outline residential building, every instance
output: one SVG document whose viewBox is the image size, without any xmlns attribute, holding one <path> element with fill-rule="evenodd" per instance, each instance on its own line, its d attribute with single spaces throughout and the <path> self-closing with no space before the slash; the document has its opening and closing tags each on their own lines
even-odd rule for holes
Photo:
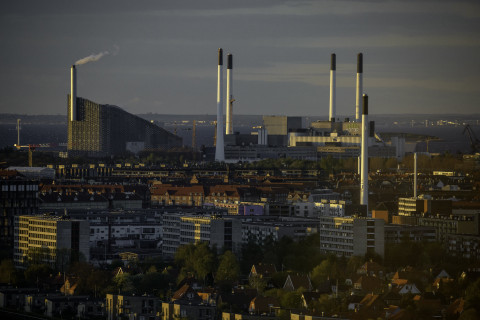
<svg viewBox="0 0 480 320">
<path fill-rule="evenodd" d="M 152 316 L 154 320 L 159 318 L 155 317 L 162 311 L 162 302 L 157 297 L 149 295 L 142 295 L 134 296 L 136 295 L 106 294 L 106 311 L 108 320 L 117 320 L 124 319 L 125 317 L 137 319 L 150 319 Z"/>
<path fill-rule="evenodd" d="M 220 249 L 222 248 L 236 252 L 240 252 L 242 240 L 241 225 L 241 221 L 227 216 L 205 215 L 182 215 L 178 213 L 166 213 L 163 217 L 163 235 L 164 235 L 162 248 L 164 256 L 169 257 L 173 257 L 179 246 L 191 243 L 206 242 L 212 247 L 215 246 Z"/>
<path fill-rule="evenodd" d="M 216 308 L 215 304 L 206 303 L 190 285 L 185 284 L 173 294 L 170 302 L 162 302 L 162 320 L 172 320 L 181 318 L 186 319 L 211 320 L 215 319 Z"/>
<path fill-rule="evenodd" d="M 344 256 L 349 257 L 353 255 L 363 256 L 368 252 L 374 252 L 382 256 L 384 255 L 384 231 L 385 221 L 381 219 L 375 219 L 360 217 L 320 217 L 320 247 L 323 252 L 328 253 L 333 253 L 339 256 Z"/>
<path fill-rule="evenodd" d="M 480 235 L 454 234 L 447 234 L 445 237 L 445 242 L 447 245 L 447 251 L 450 255 L 478 261 L 480 257 Z"/>
<path fill-rule="evenodd" d="M 409 225 L 389 224 L 385 226 L 385 243 L 396 244 L 403 242 L 401 241 L 422 242 L 433 242 L 437 241 L 437 235 L 436 228 L 429 226 L 415 226 Z"/>
<path fill-rule="evenodd" d="M 441 215 L 447 215 L 447 216 L 452 214 L 452 201 L 448 200 L 432 199 L 432 197 L 427 195 L 422 195 L 417 198 L 398 198 L 398 215 L 411 216 L 424 214 Z"/>
<path fill-rule="evenodd" d="M 13 248 L 14 242 L 14 221 L 16 216 L 35 214 L 38 208 L 38 190 L 39 192 L 38 182 L 27 180 L 18 176 L 18 174 L 14 171 L 0 170 L 0 242 L 1 246 L 10 250 Z"/>
<path fill-rule="evenodd" d="M 71 219 L 67 216 L 41 215 L 33 216 L 20 216 L 16 218 L 15 227 L 14 260 L 15 264 L 20 266 L 25 263 L 29 259 L 38 259 L 37 263 L 40 262 L 49 264 L 53 266 L 58 262 L 56 258 L 60 259 L 60 252 L 67 253 L 71 258 L 71 255 L 82 256 L 82 259 L 89 260 L 89 222 L 84 220 L 77 220 Z"/>
</svg>

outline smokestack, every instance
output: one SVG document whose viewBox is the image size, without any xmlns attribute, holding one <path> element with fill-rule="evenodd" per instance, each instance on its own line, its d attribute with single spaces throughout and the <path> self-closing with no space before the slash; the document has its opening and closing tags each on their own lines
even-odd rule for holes
<svg viewBox="0 0 480 320">
<path fill-rule="evenodd" d="M 417 154 L 415 151 L 414 156 L 414 198 L 417 198 Z"/>
<path fill-rule="evenodd" d="M 72 65 L 71 70 L 71 84 L 70 105 L 70 121 L 74 121 L 77 120 L 77 114 L 76 95 L 77 97 L 76 88 L 76 70 L 75 65 Z"/>
<path fill-rule="evenodd" d="M 362 128 L 361 154 L 361 169 L 360 204 L 367 206 L 367 214 L 368 212 L 368 97 L 365 93 L 363 96 Z"/>
<path fill-rule="evenodd" d="M 357 76 L 356 97 L 356 122 L 360 122 L 360 108 L 363 91 L 363 55 L 364 54 L 360 53 L 357 56 Z"/>
<path fill-rule="evenodd" d="M 228 53 L 230 54 L 227 54 L 227 87 L 226 100 L 227 98 L 226 105 L 226 135 L 233 134 L 233 106 L 234 98 L 233 100 L 232 79 L 232 54 Z"/>
<path fill-rule="evenodd" d="M 223 98 L 222 94 L 223 88 L 223 76 L 222 72 L 223 66 L 223 51 L 220 47 L 218 50 L 218 64 L 217 98 L 217 132 L 216 145 L 215 160 L 220 162 L 225 160 L 224 153 L 224 146 L 223 123 Z"/>
<path fill-rule="evenodd" d="M 334 120 L 336 116 L 336 54 L 331 54 L 331 58 L 330 79 L 330 93 L 329 114 L 329 121 L 334 121 Z"/>
</svg>

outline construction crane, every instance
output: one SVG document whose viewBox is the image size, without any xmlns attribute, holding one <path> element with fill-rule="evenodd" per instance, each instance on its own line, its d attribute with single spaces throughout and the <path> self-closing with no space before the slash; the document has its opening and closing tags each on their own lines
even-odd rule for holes
<svg viewBox="0 0 480 320">
<path fill-rule="evenodd" d="M 470 144 L 472 152 L 473 153 L 475 153 L 479 151 L 480 149 L 480 141 L 476 136 L 469 124 L 465 124 L 464 127 L 463 133 L 464 135 L 467 131 L 470 140 Z"/>
<path fill-rule="evenodd" d="M 18 150 L 20 150 L 22 148 L 28 148 L 28 163 L 31 168 L 33 165 L 33 152 L 34 152 L 36 148 L 47 148 L 54 147 L 57 145 L 55 144 L 49 143 L 45 143 L 43 144 L 34 144 L 22 145 L 14 144 L 14 147 Z"/>
</svg>

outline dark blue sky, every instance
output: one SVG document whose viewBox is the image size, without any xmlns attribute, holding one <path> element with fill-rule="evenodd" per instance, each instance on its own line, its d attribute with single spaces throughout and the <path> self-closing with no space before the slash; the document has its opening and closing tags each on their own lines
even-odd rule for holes
<svg viewBox="0 0 480 320">
<path fill-rule="evenodd" d="M 337 114 L 352 116 L 355 110 L 356 53 L 364 52 L 364 92 L 369 94 L 370 114 L 411 113 L 478 113 L 480 109 L 480 1 L 435 0 L 403 1 L 316 0 L 308 1 L 252 0 L 176 1 L 3 1 L 0 10 L 0 113 L 66 114 L 67 95 L 69 91 L 69 68 L 76 61 L 92 54 L 107 52 L 101 59 L 78 67 L 78 95 L 100 103 L 115 104 L 132 113 L 214 114 L 216 110 L 216 54 L 219 47 L 234 55 L 234 114 L 314 115 L 326 116 L 328 112 L 329 61 L 331 53 L 337 53 Z"/>
</svg>

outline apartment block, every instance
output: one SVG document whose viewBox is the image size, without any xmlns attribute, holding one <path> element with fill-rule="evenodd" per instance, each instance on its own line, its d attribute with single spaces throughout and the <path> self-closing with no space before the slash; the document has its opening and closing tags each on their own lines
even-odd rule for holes
<svg viewBox="0 0 480 320">
<path fill-rule="evenodd" d="M 88 221 L 71 219 L 65 216 L 40 215 L 34 216 L 20 216 L 16 218 L 15 227 L 14 256 L 14 261 L 16 265 L 22 265 L 33 255 L 41 262 L 49 264 L 53 266 L 57 261 L 57 254 L 60 250 L 66 252 L 71 255 L 81 255 L 83 259 L 89 260 L 89 236 L 90 230 Z"/>
<path fill-rule="evenodd" d="M 382 219 L 374 219 L 358 217 L 320 217 L 320 247 L 323 252 L 336 254 L 338 256 L 344 256 L 349 257 L 353 255 L 363 256 L 368 252 L 374 252 L 382 256 L 384 255 L 384 231 L 385 221 Z"/>
<path fill-rule="evenodd" d="M 241 232 L 241 221 L 230 217 L 211 215 L 183 215 L 176 213 L 166 213 L 163 217 L 163 229 L 164 239 L 162 247 L 164 256 L 173 257 L 179 246 L 191 243 L 206 242 L 212 247 L 214 246 L 235 252 L 239 252 L 241 248 L 242 237 Z"/>
</svg>

